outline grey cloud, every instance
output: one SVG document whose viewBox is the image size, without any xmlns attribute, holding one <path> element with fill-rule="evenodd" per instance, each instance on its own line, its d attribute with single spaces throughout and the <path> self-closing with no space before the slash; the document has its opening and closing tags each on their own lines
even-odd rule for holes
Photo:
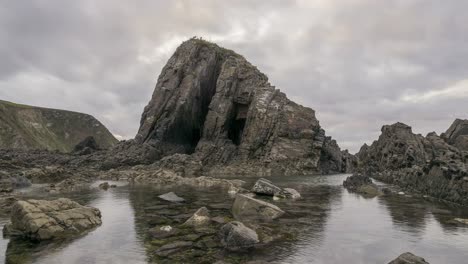
<svg viewBox="0 0 468 264">
<path fill-rule="evenodd" d="M 466 97 L 438 97 L 425 101 L 404 99 L 447 88 L 467 78 L 468 22 L 464 12 L 468 7 L 468 3 L 463 1 L 414 0 L 396 1 L 351 0 L 239 1 L 111 1 L 3 1 L 0 7 L 0 98 L 24 103 L 75 110 L 92 114 L 108 126 L 113 133 L 129 138 L 134 136 L 138 127 L 140 115 L 151 95 L 160 70 L 181 41 L 195 35 L 214 41 L 243 55 L 269 76 L 271 83 L 299 102 L 315 109 L 323 127 L 344 147 L 354 152 L 365 142 L 369 143 L 377 137 L 382 125 L 399 121 L 412 125 L 415 132 L 424 134 L 434 130 L 440 133 L 445 130 L 456 117 L 466 118 Z"/>
</svg>

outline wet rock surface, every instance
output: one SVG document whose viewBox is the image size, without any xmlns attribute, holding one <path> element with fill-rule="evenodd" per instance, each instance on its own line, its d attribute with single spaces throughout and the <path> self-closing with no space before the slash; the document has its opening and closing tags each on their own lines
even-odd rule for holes
<svg viewBox="0 0 468 264">
<path fill-rule="evenodd" d="M 228 250 L 233 251 L 237 251 L 246 249 L 254 247 L 259 241 L 257 233 L 253 230 L 247 227 L 242 223 L 237 221 L 233 221 L 226 224 L 222 227 L 219 233 L 219 236 L 221 240 L 222 245 Z"/>
<path fill-rule="evenodd" d="M 430 264 L 424 260 L 424 259 L 409 252 L 406 252 L 401 255 L 394 260 L 388 263 L 389 264 Z"/>
<path fill-rule="evenodd" d="M 413 133 L 410 126 L 400 123 L 383 126 L 381 136 L 370 146 L 364 145 L 357 155 L 359 162 L 358 171 L 364 175 L 389 183 L 395 184 L 412 193 L 418 193 L 440 199 L 468 206 L 468 183 L 464 179 L 468 174 L 468 165 L 467 154 L 455 139 L 464 135 L 463 121 L 456 121 L 448 131 L 441 138 L 435 133 L 429 133 L 426 137 Z"/>
<path fill-rule="evenodd" d="M 343 186 L 349 190 L 355 192 L 365 195 L 369 196 L 373 196 L 382 195 L 383 193 L 372 181 L 369 177 L 358 174 L 350 176 L 343 182 Z"/>
<path fill-rule="evenodd" d="M 46 240 L 73 237 L 100 225 L 101 225 L 101 214 L 99 210 L 95 208 L 83 206 L 69 199 L 62 198 L 53 201 L 35 200 L 19 201 L 14 204 L 11 210 L 11 224 L 7 224 L 4 230 L 7 230 L 7 235 L 21 236 L 35 240 Z"/>
<path fill-rule="evenodd" d="M 275 205 L 258 199 L 253 198 L 243 194 L 237 194 L 234 202 L 232 207 L 232 211 L 233 215 L 236 219 L 243 220 L 255 220 L 270 221 L 282 216 L 285 212 Z"/>
</svg>

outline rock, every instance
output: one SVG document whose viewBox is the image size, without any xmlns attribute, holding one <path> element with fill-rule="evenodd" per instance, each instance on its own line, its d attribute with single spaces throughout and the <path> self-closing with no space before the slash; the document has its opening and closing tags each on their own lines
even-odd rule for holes
<svg viewBox="0 0 468 264">
<path fill-rule="evenodd" d="M 183 202 L 186 200 L 178 196 L 173 192 L 170 192 L 159 196 L 158 196 L 160 199 L 171 202 Z"/>
<path fill-rule="evenodd" d="M 92 136 L 88 136 L 76 145 L 75 146 L 73 150 L 74 153 L 80 155 L 86 155 L 90 154 L 95 151 L 100 149 L 94 137 Z"/>
<path fill-rule="evenodd" d="M 0 196 L 0 213 L 10 213 L 11 209 L 11 208 L 16 201 L 17 203 L 18 199 L 16 197 L 9 195 L 5 196 Z"/>
<path fill-rule="evenodd" d="M 83 206 L 69 199 L 62 198 L 52 201 L 37 200 L 19 201 L 14 204 L 11 211 L 11 234 L 17 234 L 35 240 L 44 240 L 65 238 L 78 235 L 95 227 L 101 225 L 101 214 L 98 209 L 91 207 Z"/>
<path fill-rule="evenodd" d="M 108 182 L 104 182 L 104 183 L 99 184 L 99 188 L 103 190 L 107 190 L 111 187 L 110 186 Z"/>
<path fill-rule="evenodd" d="M 159 226 L 149 230 L 149 234 L 154 238 L 159 239 L 161 239 L 177 235 L 180 231 L 179 229 L 171 227 L 172 226 Z"/>
<path fill-rule="evenodd" d="M 388 263 L 391 264 L 430 264 L 424 260 L 424 259 L 413 254 L 409 252 L 408 252 L 401 254 L 399 257 Z"/>
<path fill-rule="evenodd" d="M 243 174 L 251 173 L 273 175 L 299 175 L 327 172 L 341 172 L 347 169 L 344 161 L 351 155 L 343 155 L 336 142 L 325 136 L 325 131 L 321 128 L 313 110 L 299 105 L 291 101 L 282 93 L 268 82 L 268 78 L 240 55 L 209 42 L 197 39 L 190 39 L 179 46 L 159 76 L 152 98 L 142 114 L 141 125 L 135 140 L 136 144 L 152 146 L 159 154 L 156 159 L 178 154 L 191 154 L 197 164 L 203 163 L 203 168 L 198 164 L 197 174 L 202 169 L 210 175 L 233 168 Z"/>
<path fill-rule="evenodd" d="M 258 180 L 257 180 L 253 187 L 251 191 L 254 193 L 259 194 L 273 196 L 280 194 L 283 191 L 282 188 L 276 186 L 270 181 L 266 179 L 262 178 Z"/>
<path fill-rule="evenodd" d="M 468 151 L 468 120 L 456 119 L 446 132 L 441 135 L 441 136 L 447 143 L 456 147 L 461 150 L 466 151 Z"/>
<path fill-rule="evenodd" d="M 232 211 L 233 215 L 236 219 L 243 220 L 257 220 L 270 221 L 275 219 L 283 215 L 285 213 L 280 208 L 275 205 L 241 194 L 237 194 L 234 203 L 232 207 Z"/>
<path fill-rule="evenodd" d="M 56 184 L 50 184 L 47 188 L 46 186 L 45 191 L 52 193 L 63 193 L 74 192 L 83 190 L 91 188 L 90 187 L 92 182 L 91 179 L 85 178 L 70 178 L 62 181 Z"/>
<path fill-rule="evenodd" d="M 343 182 L 343 186 L 349 190 L 352 191 L 362 194 L 372 196 L 382 195 L 383 194 L 376 185 L 372 183 L 372 181 L 369 177 L 357 174 L 358 175 L 353 175 L 346 178 L 347 179 Z"/>
<path fill-rule="evenodd" d="M 224 217 L 219 216 L 211 218 L 211 222 L 212 221 L 219 224 L 225 224 L 226 222 L 226 218 Z"/>
<path fill-rule="evenodd" d="M 390 195 L 392 192 L 389 188 L 385 187 L 381 189 L 383 190 L 382 191 L 384 195 Z"/>
<path fill-rule="evenodd" d="M 460 223 L 467 225 L 468 225 L 468 219 L 456 218 L 455 217 L 454 221 Z"/>
<path fill-rule="evenodd" d="M 156 254 L 161 257 L 166 257 L 181 250 L 192 246 L 193 244 L 193 242 L 187 241 L 176 241 L 165 245 L 156 250 Z"/>
<path fill-rule="evenodd" d="M 184 224 L 184 225 L 189 226 L 200 226 L 204 225 L 209 224 L 211 220 L 210 219 L 209 211 L 206 207 L 202 207 L 196 211 Z"/>
<path fill-rule="evenodd" d="M 283 195 L 287 198 L 296 199 L 301 198 L 301 194 L 296 190 L 291 188 L 284 188 L 283 191 Z"/>
<path fill-rule="evenodd" d="M 466 122 L 462 120 L 456 120 L 452 126 L 440 137 L 434 132 L 429 133 L 426 137 L 413 133 L 410 126 L 400 123 L 383 126 L 381 136 L 369 146 L 364 145 L 357 155 L 358 159 L 358 172 L 384 182 L 400 186 L 406 193 L 413 192 L 430 197 L 464 205 L 468 205 L 468 184 L 462 179 L 468 175 L 468 154 L 459 140 L 463 141 L 466 130 Z"/>
<path fill-rule="evenodd" d="M 241 222 L 234 221 L 226 224 L 220 229 L 219 235 L 222 244 L 227 250 L 231 251 L 235 251 L 244 250 L 252 247 L 256 245 L 255 244 L 259 243 L 258 235 L 255 231 L 247 227 Z"/>
</svg>

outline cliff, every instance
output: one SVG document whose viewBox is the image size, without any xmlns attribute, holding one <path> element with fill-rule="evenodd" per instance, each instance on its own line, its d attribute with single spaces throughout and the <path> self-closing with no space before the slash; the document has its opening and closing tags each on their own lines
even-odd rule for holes
<svg viewBox="0 0 468 264">
<path fill-rule="evenodd" d="M 74 146 L 89 136 L 94 137 L 100 148 L 108 148 L 114 146 L 118 141 L 100 122 L 90 115 L 75 112 L 22 105 L 0 100 L 0 148 L 7 149 L 36 149 L 57 150 L 63 152 L 69 152 L 73 150 Z"/>
</svg>

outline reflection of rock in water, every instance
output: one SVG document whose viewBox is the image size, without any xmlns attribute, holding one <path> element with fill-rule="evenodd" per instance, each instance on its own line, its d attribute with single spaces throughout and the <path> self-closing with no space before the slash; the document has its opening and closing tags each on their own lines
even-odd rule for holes
<svg viewBox="0 0 468 264">
<path fill-rule="evenodd" d="M 406 197 L 400 196 L 386 196 L 379 198 L 379 202 L 385 206 L 391 217 L 394 225 L 399 228 L 406 232 L 410 232 L 416 235 L 423 233 L 426 225 L 426 220 L 430 217 L 430 213 L 427 207 L 422 200 L 418 199 L 414 199 Z"/>
<path fill-rule="evenodd" d="M 340 201 L 340 192 L 337 187 L 323 186 L 287 186 L 297 188 L 304 198 L 296 201 L 286 199 L 273 202 L 272 197 L 256 197 L 277 205 L 287 212 L 284 216 L 271 222 L 261 223 L 256 223 L 251 227 L 256 230 L 263 244 L 248 254 L 242 253 L 228 253 L 224 251 L 217 236 L 217 232 L 222 225 L 214 222 L 203 228 L 183 227 L 182 225 L 199 207 L 206 206 L 210 211 L 211 217 L 215 217 L 219 220 L 227 222 L 233 220 L 231 213 L 232 199 L 225 190 L 213 188 L 207 189 L 197 189 L 181 186 L 171 189 L 159 189 L 148 187 L 139 187 L 130 193 L 129 198 L 135 213 L 135 224 L 138 237 L 145 242 L 148 259 L 160 263 L 175 261 L 190 261 L 194 263 L 206 261 L 210 263 L 222 258 L 239 262 L 258 259 L 270 260 L 279 256 L 287 256 L 294 253 L 297 238 L 310 240 L 321 241 L 325 224 L 330 210 L 330 203 L 334 201 Z M 165 238 L 151 236 L 149 229 L 157 228 L 168 225 L 178 230 L 172 236 Z M 172 190 L 187 201 L 185 203 L 170 203 L 157 198 L 157 196 Z M 177 245 L 184 245 L 184 247 L 175 248 L 173 252 L 162 251 L 159 249 Z"/>
</svg>

